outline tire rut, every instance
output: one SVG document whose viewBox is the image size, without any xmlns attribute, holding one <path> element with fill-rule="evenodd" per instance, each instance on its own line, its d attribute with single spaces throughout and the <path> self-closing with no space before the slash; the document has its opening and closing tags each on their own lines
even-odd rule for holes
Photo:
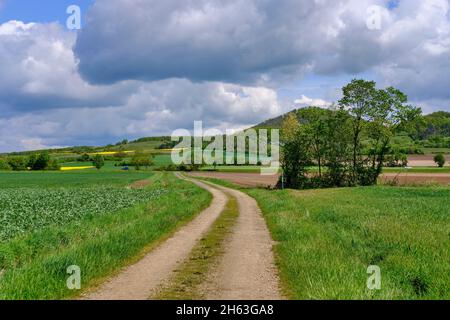
<svg viewBox="0 0 450 320">
<path fill-rule="evenodd" d="M 274 260 L 273 248 L 274 242 L 271 237 L 257 202 L 253 198 L 242 192 L 207 182 L 207 184 L 233 196 L 238 200 L 240 214 L 229 238 L 226 242 L 223 255 L 217 265 L 208 277 L 203 286 L 207 299 L 214 300 L 279 300 L 283 298 L 280 289 L 278 273 Z"/>
</svg>

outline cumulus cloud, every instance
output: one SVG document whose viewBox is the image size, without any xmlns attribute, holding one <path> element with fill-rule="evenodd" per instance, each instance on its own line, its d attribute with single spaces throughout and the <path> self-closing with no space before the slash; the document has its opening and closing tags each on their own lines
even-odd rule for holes
<svg viewBox="0 0 450 320">
<path fill-rule="evenodd" d="M 43 139 L 39 138 L 30 138 L 28 139 L 23 139 L 20 141 L 21 147 L 22 145 L 23 150 L 27 151 L 34 150 L 39 150 L 53 148 L 61 148 L 61 146 L 54 146 L 56 145 L 50 146 L 43 144 Z"/>
<path fill-rule="evenodd" d="M 187 1 L 97 0 L 85 20 L 85 27 L 78 33 L 70 32 L 58 23 L 26 23 L 11 20 L 0 25 L 0 151 L 55 146 L 111 143 L 115 139 L 170 133 L 175 128 L 191 128 L 193 120 L 203 120 L 206 128 L 242 127 L 276 116 L 296 105 L 328 106 L 332 99 L 323 92 L 334 90 L 340 80 L 363 75 L 376 78 L 382 86 L 394 85 L 407 93 L 411 100 L 429 112 L 438 109 L 448 110 L 450 103 L 450 11 L 448 0 L 411 0 L 398 2 L 396 6 L 389 8 L 387 0 L 275 0 L 205 0 Z M 301 91 L 292 93 L 297 99 L 291 103 L 282 101 L 277 93 L 284 85 L 301 84 L 301 75 L 321 75 L 331 83 L 317 92 Z M 381 28 L 376 30 L 367 27 L 367 7 L 381 5 Z"/>
<path fill-rule="evenodd" d="M 302 95 L 301 98 L 295 100 L 294 103 L 300 106 L 310 106 L 325 107 L 329 107 L 332 103 L 329 102 L 322 99 L 316 99 L 310 98 L 304 95 Z"/>
<path fill-rule="evenodd" d="M 400 2 L 398 7 L 392 14 L 395 18 L 386 27 L 379 39 L 382 46 L 389 48 L 383 61 L 376 70 L 385 84 L 393 85 L 401 88 L 413 98 L 419 100 L 442 99 L 450 100 L 450 22 L 449 18 L 450 6 L 448 0 L 430 0 L 426 1 L 412 0 Z"/>
<path fill-rule="evenodd" d="M 195 120 L 202 120 L 205 128 L 238 129 L 275 116 L 286 110 L 279 102 L 276 92 L 268 88 L 248 87 L 216 82 L 202 83 L 196 83 L 179 78 L 151 83 L 142 83 L 137 91 L 131 95 L 125 105 L 113 107 L 83 108 L 73 108 L 49 110 L 45 110 L 39 113 L 26 113 L 7 119 L 0 119 L 0 150 L 9 151 L 20 149 L 29 149 L 33 146 L 87 145 L 106 144 L 126 137 L 130 138 L 153 135 L 167 135 L 177 128 L 191 129 Z"/>
<path fill-rule="evenodd" d="M 335 1 L 285 0 L 279 1 L 235 0 L 225 1 L 217 0 L 181 1 L 98 0 L 87 17 L 87 25 L 76 41 L 75 51 L 80 60 L 80 71 L 85 78 L 94 83 L 110 83 L 124 79 L 136 79 L 153 80 L 175 77 L 197 80 L 243 82 L 268 82 L 274 78 L 293 75 L 316 66 L 320 69 L 338 69 L 337 63 L 342 67 L 342 57 L 349 60 L 346 69 L 360 71 L 377 59 L 374 41 L 365 24 L 364 16 L 370 1 L 340 0 Z M 363 50 L 370 55 L 360 55 Z M 363 34 L 355 39 L 353 35 Z"/>
<path fill-rule="evenodd" d="M 277 82 L 289 80 L 306 73 L 329 75 L 347 74 L 352 75 L 367 72 L 374 72 L 388 85 L 393 84 L 410 93 L 413 98 L 425 100 L 437 94 L 443 98 L 449 96 L 450 29 L 448 0 L 420 0 L 400 1 L 394 6 L 388 6 L 393 1 L 373 0 L 338 0 L 334 1 L 284 0 L 277 1 L 239 0 L 222 1 L 216 0 L 185 1 L 181 3 L 175 0 L 161 1 L 98 0 L 89 14 L 87 25 L 78 38 L 75 47 L 75 51 L 80 60 L 80 73 L 91 83 L 112 83 L 125 79 L 156 80 L 174 77 L 190 79 L 194 81 L 224 81 L 238 83 L 253 83 L 277 86 Z M 370 13 L 366 10 L 375 5 L 380 8 L 380 29 L 369 28 L 367 24 Z"/>
<path fill-rule="evenodd" d="M 187 79 L 172 79 L 150 82 L 126 80 L 110 85 L 92 85 L 83 80 L 77 70 L 78 62 L 72 50 L 77 35 L 67 31 L 57 24 L 39 24 L 10 21 L 0 25 L 0 67 L 2 71 L 0 78 L 0 151 L 26 150 L 64 145 L 109 143 L 112 139 L 124 137 L 138 137 L 143 135 L 168 134 L 175 128 L 190 128 L 195 120 L 203 120 L 206 127 L 222 128 L 226 126 L 237 127 L 251 124 L 282 112 L 276 91 L 267 88 L 218 82 L 195 83 Z"/>
<path fill-rule="evenodd" d="M 133 89 L 133 81 L 126 81 L 110 86 L 98 86 L 90 85 L 81 78 L 77 70 L 77 61 L 72 50 L 76 38 L 75 34 L 65 30 L 57 23 L 46 24 L 26 23 L 19 21 L 10 21 L 0 25 L 0 106 L 4 115 L 23 111 L 56 108 L 64 108 L 88 106 L 92 107 L 108 105 L 117 105 L 123 103 L 127 92 Z"/>
</svg>

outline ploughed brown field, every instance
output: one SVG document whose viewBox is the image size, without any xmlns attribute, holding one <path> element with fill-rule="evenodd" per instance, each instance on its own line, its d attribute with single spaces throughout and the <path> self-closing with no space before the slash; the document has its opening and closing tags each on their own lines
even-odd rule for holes
<svg viewBox="0 0 450 320">
<path fill-rule="evenodd" d="M 239 173 L 217 172 L 194 172 L 189 174 L 195 177 L 215 178 L 225 180 L 244 187 L 274 187 L 278 181 L 279 175 L 275 175 L 265 176 L 258 173 Z M 444 185 L 450 184 L 450 173 L 403 173 L 399 174 L 395 173 L 384 173 L 380 179 L 384 182 L 388 182 L 397 179 L 399 185 L 412 184 L 417 184 L 436 183 Z"/>
<path fill-rule="evenodd" d="M 408 158 L 408 166 L 415 167 L 434 167 L 437 165 L 436 164 L 433 159 L 435 155 L 409 155 Z M 445 165 L 446 166 L 450 166 L 450 162 L 448 160 Z"/>
</svg>

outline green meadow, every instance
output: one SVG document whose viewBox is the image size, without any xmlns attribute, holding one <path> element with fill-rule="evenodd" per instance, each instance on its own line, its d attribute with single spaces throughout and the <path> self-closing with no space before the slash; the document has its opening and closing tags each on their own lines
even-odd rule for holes
<svg viewBox="0 0 450 320">
<path fill-rule="evenodd" d="M 298 191 L 288 190 L 240 189 L 257 200 L 266 219 L 273 238 L 278 243 L 275 247 L 276 258 L 285 294 L 292 299 L 450 299 L 450 187 L 388 187 L 376 186 L 368 187 Z M 369 290 L 366 285 L 369 275 L 366 270 L 372 265 L 379 266 L 381 271 L 381 290 Z M 212 179 L 216 183 L 232 186 L 231 184 Z"/>
<path fill-rule="evenodd" d="M 88 169 L 86 170 L 77 170 L 68 172 L 50 171 L 26 171 L 12 172 L 0 171 L 0 189 L 9 188 L 28 188 L 32 187 L 36 188 L 73 187 L 77 187 L 103 185 L 107 185 L 124 186 L 134 181 L 146 179 L 150 177 L 153 173 L 145 172 L 121 172 L 117 170 L 114 172 L 105 171 L 105 170 Z"/>
</svg>

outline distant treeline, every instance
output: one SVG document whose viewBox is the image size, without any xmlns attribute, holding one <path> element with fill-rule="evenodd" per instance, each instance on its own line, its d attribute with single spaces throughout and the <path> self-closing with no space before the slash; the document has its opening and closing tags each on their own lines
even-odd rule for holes
<svg viewBox="0 0 450 320">
<path fill-rule="evenodd" d="M 60 166 L 56 160 L 50 158 L 48 151 L 46 151 L 39 153 L 34 153 L 28 156 L 16 156 L 0 157 L 0 170 L 12 170 L 16 171 L 35 170 L 59 170 Z"/>
</svg>

